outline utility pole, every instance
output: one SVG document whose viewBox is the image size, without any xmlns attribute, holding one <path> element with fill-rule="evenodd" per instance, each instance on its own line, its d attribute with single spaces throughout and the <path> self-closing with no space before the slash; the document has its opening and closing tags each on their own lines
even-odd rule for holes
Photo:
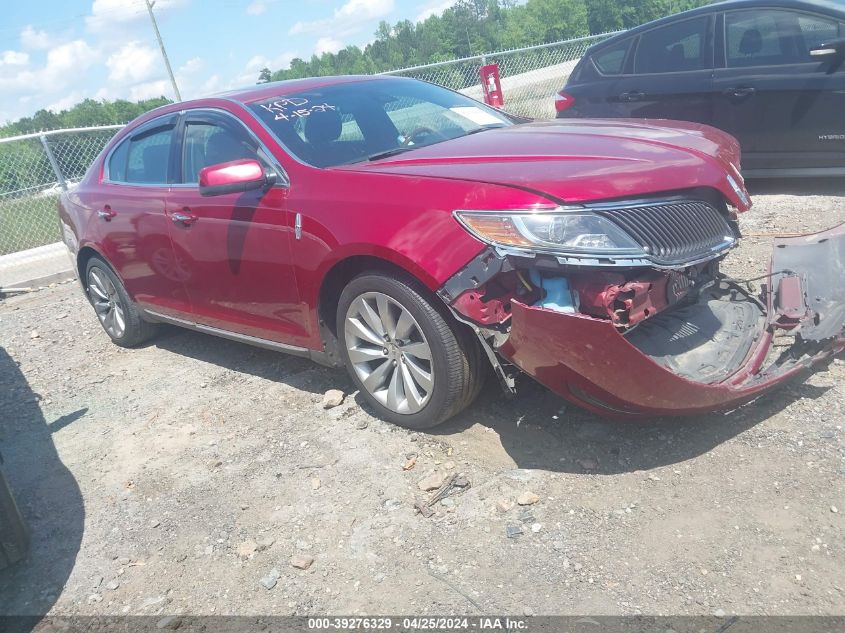
<svg viewBox="0 0 845 633">
<path fill-rule="evenodd" d="M 153 11 L 155 0 L 144 0 L 149 13 L 162 56 L 168 72 L 177 101 L 181 101 L 182 99 L 165 48 Z"/>
</svg>

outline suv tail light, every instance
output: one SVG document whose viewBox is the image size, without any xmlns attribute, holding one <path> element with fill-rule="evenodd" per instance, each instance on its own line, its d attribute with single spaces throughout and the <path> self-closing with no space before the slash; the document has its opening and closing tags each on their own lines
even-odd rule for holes
<svg viewBox="0 0 845 633">
<path fill-rule="evenodd" d="M 574 97 L 563 91 L 560 91 L 555 97 L 555 104 L 556 112 L 561 112 L 567 109 L 573 105 L 575 101 Z"/>
</svg>

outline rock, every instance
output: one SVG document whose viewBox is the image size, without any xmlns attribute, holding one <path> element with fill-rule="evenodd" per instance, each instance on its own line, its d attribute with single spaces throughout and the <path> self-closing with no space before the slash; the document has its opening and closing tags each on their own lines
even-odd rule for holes
<svg viewBox="0 0 845 633">
<path fill-rule="evenodd" d="M 722 618 L 726 616 L 726 612 L 722 609 L 720 608 L 713 611 L 713 615 L 716 617 Z"/>
<path fill-rule="evenodd" d="M 534 612 L 532 608 L 531 608 L 527 606 L 523 608 L 523 615 L 527 617 L 529 617 L 534 616 Z"/>
<path fill-rule="evenodd" d="M 315 491 L 319 489 L 321 485 L 321 481 L 319 477 L 312 477 L 311 482 L 311 488 L 314 492 Z"/>
<path fill-rule="evenodd" d="M 455 487 L 461 488 L 465 488 L 469 486 L 470 482 L 468 478 L 462 475 L 458 475 L 454 480 L 453 483 Z"/>
<path fill-rule="evenodd" d="M 173 615 L 162 617 L 156 624 L 156 628 L 160 630 L 174 630 L 178 629 L 182 625 L 182 621 L 180 617 Z"/>
<path fill-rule="evenodd" d="M 342 391 L 335 389 L 331 389 L 325 392 L 322 402 L 323 409 L 331 409 L 342 404 L 345 396 Z"/>
<path fill-rule="evenodd" d="M 31 339 L 35 339 L 40 338 L 40 335 L 38 331 L 36 330 L 32 330 L 30 333 L 30 337 Z"/>
<path fill-rule="evenodd" d="M 543 526 L 539 523 L 533 523 L 531 526 L 531 530 L 533 533 L 537 533 L 541 531 Z"/>
<path fill-rule="evenodd" d="M 521 493 L 517 499 L 517 503 L 522 506 L 535 504 L 541 499 L 538 495 L 530 491 L 526 491 Z"/>
<path fill-rule="evenodd" d="M 266 576 L 262 578 L 259 582 L 265 589 L 269 590 L 273 589 L 276 585 L 281 574 L 278 570 L 274 568 Z"/>
<path fill-rule="evenodd" d="M 258 547 L 257 543 L 251 540 L 248 540 L 238 545 L 237 549 L 237 553 L 240 558 L 247 559 L 253 556 L 256 551 L 257 551 Z"/>
<path fill-rule="evenodd" d="M 405 471 L 412 470 L 415 466 L 417 461 L 417 457 L 415 454 L 411 454 L 407 459 L 405 463 L 402 468 Z"/>
<path fill-rule="evenodd" d="M 132 560 L 128 557 L 120 557 L 117 559 L 120 565 L 125 565 L 123 566 L 129 565 L 130 561 Z"/>
<path fill-rule="evenodd" d="M 592 470 L 596 470 L 598 466 L 598 462 L 594 459 L 590 458 L 582 458 L 577 461 L 580 467 L 588 471 Z"/>
<path fill-rule="evenodd" d="M 440 502 L 441 506 L 446 507 L 454 507 L 455 503 L 453 499 L 447 497 L 447 498 L 442 499 Z"/>
<path fill-rule="evenodd" d="M 516 525 L 511 525 L 506 527 L 506 534 L 508 538 L 516 538 L 523 534 L 522 526 Z"/>
<path fill-rule="evenodd" d="M 838 513 L 838 508 L 834 505 L 833 504 L 830 508 L 830 511 L 833 513 Z"/>
<path fill-rule="evenodd" d="M 402 504 L 401 500 L 395 499 L 386 499 L 383 504 L 383 505 L 386 510 L 391 511 L 401 508 L 403 504 Z"/>
<path fill-rule="evenodd" d="M 156 520 L 152 520 L 149 525 L 151 527 L 150 528 L 154 529 L 160 526 L 160 521 Z"/>
<path fill-rule="evenodd" d="M 314 557 L 306 554 L 296 554 L 291 558 L 290 563 L 292 567 L 299 569 L 306 570 L 312 565 L 314 561 Z"/>
<path fill-rule="evenodd" d="M 265 537 L 257 541 L 256 547 L 256 551 L 264 551 L 270 549 L 275 542 L 275 539 L 271 537 Z"/>
<path fill-rule="evenodd" d="M 509 499 L 499 499 L 496 504 L 496 508 L 500 513 L 506 513 L 511 510 L 514 506 L 514 502 Z"/>
<path fill-rule="evenodd" d="M 553 543 L 553 547 L 554 549 L 559 551 L 564 549 L 565 545 L 563 541 L 554 541 Z"/>
<path fill-rule="evenodd" d="M 377 583 L 381 583 L 385 580 L 386 576 L 384 573 L 377 573 L 374 577 L 374 581 Z"/>
<path fill-rule="evenodd" d="M 418 482 L 419 489 L 423 491 L 431 491 L 436 490 L 442 486 L 448 476 L 444 473 L 434 471 Z"/>
<path fill-rule="evenodd" d="M 368 420 L 363 418 L 356 421 L 355 428 L 358 430 L 364 430 L 369 427 L 368 426 Z"/>
<path fill-rule="evenodd" d="M 447 470 L 453 470 L 457 467 L 456 466 L 455 462 L 450 460 L 451 461 L 446 461 L 443 465 L 444 469 Z"/>
<path fill-rule="evenodd" d="M 105 585 L 107 589 L 113 591 L 117 590 L 120 586 L 120 583 L 116 580 L 114 580 L 109 582 Z"/>
</svg>

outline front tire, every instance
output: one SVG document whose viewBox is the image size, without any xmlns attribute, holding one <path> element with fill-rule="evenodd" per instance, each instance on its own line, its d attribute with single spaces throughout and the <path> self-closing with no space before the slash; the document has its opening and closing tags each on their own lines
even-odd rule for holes
<svg viewBox="0 0 845 633">
<path fill-rule="evenodd" d="M 427 290 L 409 276 L 392 277 L 371 271 L 354 278 L 341 293 L 337 313 L 337 330 L 342 355 L 350 375 L 363 396 L 380 417 L 400 426 L 416 429 L 430 428 L 457 414 L 475 399 L 483 383 L 484 374 L 478 344 L 469 330 L 435 307 Z"/>
<path fill-rule="evenodd" d="M 149 339 L 155 332 L 155 325 L 143 320 L 138 309 L 128 295 L 121 281 L 108 265 L 98 257 L 92 257 L 87 263 L 85 277 L 88 297 L 103 328 L 114 343 L 122 347 L 134 347 Z"/>
</svg>

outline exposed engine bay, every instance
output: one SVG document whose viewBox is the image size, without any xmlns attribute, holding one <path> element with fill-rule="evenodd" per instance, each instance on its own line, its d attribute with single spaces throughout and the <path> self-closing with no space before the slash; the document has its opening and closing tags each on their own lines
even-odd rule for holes
<svg viewBox="0 0 845 633">
<path fill-rule="evenodd" d="M 752 280 L 731 280 L 719 271 L 719 263 L 727 256 L 724 252 L 707 261 L 669 268 L 640 266 L 624 267 L 578 266 L 544 254 L 529 257 L 489 247 L 438 291 L 459 319 L 474 327 L 506 389 L 514 390 L 513 370 L 508 365 L 532 364 L 532 375 L 548 370 L 550 387 L 591 408 L 617 413 L 628 409 L 583 397 L 573 377 L 601 367 L 607 375 L 614 349 L 638 352 L 649 370 L 655 364 L 685 382 L 721 388 L 726 393 L 726 404 L 733 404 L 740 393 L 751 393 L 842 348 L 845 322 L 844 226 L 819 235 L 778 240 L 769 273 Z M 539 356 L 568 336 L 578 341 L 560 352 L 559 363 L 543 361 Z M 793 342 L 773 358 L 772 342 L 776 333 L 788 334 Z M 531 336 L 537 339 L 534 358 L 524 352 Z M 583 343 L 588 333 L 604 332 L 599 339 Z M 510 349 L 518 350 L 518 358 L 508 358 Z M 514 335 L 519 338 L 519 345 L 507 342 Z M 620 369 L 637 372 L 634 366 Z"/>
</svg>

